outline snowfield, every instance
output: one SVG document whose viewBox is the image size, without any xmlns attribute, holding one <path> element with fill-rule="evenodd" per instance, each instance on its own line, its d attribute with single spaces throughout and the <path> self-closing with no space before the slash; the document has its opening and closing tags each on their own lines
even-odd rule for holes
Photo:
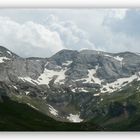
<svg viewBox="0 0 140 140">
<path fill-rule="evenodd" d="M 73 115 L 74 114 L 69 114 L 69 116 L 67 116 L 67 119 L 72 122 L 77 123 L 82 122 L 84 120 L 82 119 L 81 119 L 79 114 Z"/>
<path fill-rule="evenodd" d="M 67 61 L 64 63 L 62 63 L 62 66 L 68 66 L 74 61 Z"/>
<path fill-rule="evenodd" d="M 42 84 L 47 85 L 48 85 L 51 80 L 53 80 L 54 77 L 54 83 L 56 84 L 60 83 L 58 84 L 64 84 L 64 81 L 66 77 L 65 73 L 67 70 L 67 68 L 63 69 L 62 69 L 59 71 L 49 70 L 45 68 L 44 72 L 39 76 L 37 80 L 35 80 L 29 77 L 17 77 L 20 79 L 25 82 L 27 81 L 35 85 L 37 84 L 40 85 L 44 85 Z"/>
<path fill-rule="evenodd" d="M 118 56 L 114 57 L 114 58 L 119 61 L 123 61 L 124 58 L 119 56 Z"/>
<path fill-rule="evenodd" d="M 92 83 L 99 84 L 101 86 L 100 93 L 106 93 L 106 92 L 110 93 L 120 89 L 130 83 L 134 80 L 140 80 L 140 72 L 137 73 L 129 77 L 124 78 L 120 78 L 115 81 L 111 83 L 102 84 L 104 80 L 97 77 L 96 76 L 96 72 L 98 69 L 98 65 L 93 69 L 88 69 L 88 73 L 86 78 L 83 78 L 75 80 L 74 82 L 78 81 L 82 81 L 84 83 Z M 64 67 L 58 70 L 50 70 L 46 68 L 45 68 L 43 73 L 39 76 L 37 80 L 35 80 L 29 77 L 17 77 L 20 79 L 25 82 L 27 81 L 35 85 L 49 85 L 50 81 L 53 80 L 54 84 L 65 84 L 66 75 L 65 74 L 68 69 L 67 67 Z M 81 87 L 77 88 L 71 88 L 71 91 L 74 92 L 78 91 L 79 92 L 89 92 L 84 87 Z M 65 61 L 67 62 L 62 64 L 66 66 L 67 66 L 73 62 L 71 61 Z M 123 58 L 116 56 L 116 59 L 119 61 L 123 61 Z M 99 96 L 98 94 L 96 95 L 96 94 L 93 96 Z"/>
<path fill-rule="evenodd" d="M 135 74 L 130 77 L 124 78 L 120 78 L 115 81 L 111 83 L 107 83 L 107 84 L 102 86 L 101 91 L 101 93 L 109 92 L 110 93 L 122 88 L 123 87 L 130 83 L 134 80 L 140 80 L 140 78 L 139 74 Z M 107 90 L 104 90 L 105 89 Z"/>
<path fill-rule="evenodd" d="M 26 81 L 31 83 L 35 85 L 39 83 L 35 80 L 29 77 L 17 77 L 20 79 L 25 82 L 26 82 Z"/>
<path fill-rule="evenodd" d="M 92 69 L 88 70 L 88 74 L 87 77 L 89 78 L 83 78 L 75 80 L 76 81 L 80 81 L 84 80 L 83 84 L 84 83 L 95 83 L 101 85 L 102 80 L 101 80 L 95 76 L 96 74 L 96 72 L 98 68 L 98 67 L 97 65 L 95 69 Z"/>
<path fill-rule="evenodd" d="M 27 103 L 27 105 L 37 110 L 40 110 L 29 103 Z"/>
<path fill-rule="evenodd" d="M 37 81 L 40 83 L 38 84 L 44 84 L 48 85 L 50 81 L 54 78 L 55 78 L 54 81 L 55 85 L 56 83 L 63 84 L 64 84 L 64 81 L 66 76 L 65 75 L 65 71 L 66 73 L 67 69 L 62 69 L 59 71 L 57 71 L 45 69 L 44 72 L 45 73 L 42 73 L 39 77 Z"/>
<path fill-rule="evenodd" d="M 124 58 L 119 56 L 116 56 L 114 57 L 110 55 L 106 54 L 104 56 L 110 57 L 116 59 L 118 61 L 122 62 Z"/>
<path fill-rule="evenodd" d="M 55 109 L 50 105 L 49 104 L 49 109 L 50 113 L 56 116 L 58 115 L 58 111 Z"/>
<path fill-rule="evenodd" d="M 5 57 L 0 57 L 0 63 L 4 63 L 4 60 L 11 60 L 9 58 Z"/>
</svg>

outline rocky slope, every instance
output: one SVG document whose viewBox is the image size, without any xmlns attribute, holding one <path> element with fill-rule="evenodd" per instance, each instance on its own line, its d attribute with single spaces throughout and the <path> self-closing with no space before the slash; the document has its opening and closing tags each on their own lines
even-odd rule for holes
<svg viewBox="0 0 140 140">
<path fill-rule="evenodd" d="M 120 96 L 126 99 L 131 95 L 139 91 L 140 71 L 140 54 L 128 52 L 118 53 L 113 54 L 99 51 L 89 50 L 84 50 L 79 52 L 71 50 L 63 50 L 57 53 L 49 58 L 22 58 L 4 47 L 0 47 L 0 89 L 5 89 L 8 96 L 13 100 L 20 102 L 25 103 L 29 106 L 57 120 L 67 122 L 83 122 L 88 121 L 95 118 L 99 116 L 107 116 L 110 110 L 110 106 L 113 101 L 116 101 L 116 96 Z M 135 81 L 134 93 L 129 94 L 128 90 L 125 94 L 121 93 L 132 86 Z M 129 114 L 127 109 L 124 111 L 127 102 L 125 100 L 122 104 L 123 111 L 119 114 L 121 115 L 125 113 Z M 0 95 L 4 94 L 1 91 Z M 1 103 L 3 98 L 0 98 Z"/>
</svg>

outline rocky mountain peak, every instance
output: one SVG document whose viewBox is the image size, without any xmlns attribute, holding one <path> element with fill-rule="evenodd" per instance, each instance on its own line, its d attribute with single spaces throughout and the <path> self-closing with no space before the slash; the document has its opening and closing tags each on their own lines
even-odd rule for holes
<svg viewBox="0 0 140 140">
<path fill-rule="evenodd" d="M 24 99 L 22 101 L 29 104 L 29 99 L 33 100 L 35 103 L 31 102 L 31 106 L 33 106 L 42 112 L 58 120 L 69 121 L 74 121 L 76 116 L 77 121 L 83 121 L 82 117 L 83 118 L 87 118 L 95 113 L 89 111 L 90 105 L 97 103 L 101 96 L 105 94 L 111 94 L 122 90 L 130 84 L 135 81 L 140 82 L 140 55 L 133 53 L 123 52 L 125 53 L 110 53 L 98 51 L 90 50 L 84 50 L 79 52 L 71 50 L 62 50 L 49 58 L 23 58 L 19 57 L 10 51 L 3 47 L 0 48 L 1 53 L 0 62 L 1 67 L 0 70 L 0 82 L 5 83 L 7 87 L 8 96 L 16 96 L 20 101 L 19 97 Z M 89 104 L 86 107 L 85 104 Z M 84 111 L 87 114 L 83 114 Z"/>
<path fill-rule="evenodd" d="M 79 51 L 76 51 L 64 49 L 65 50 L 62 50 L 57 53 L 51 57 L 50 56 L 50 60 L 56 61 L 58 64 L 68 61 L 72 60 L 77 56 L 78 52 Z"/>
<path fill-rule="evenodd" d="M 2 46 L 0 46 L 0 57 L 14 58 L 19 57 L 19 56 L 13 53 L 13 52 Z"/>
</svg>

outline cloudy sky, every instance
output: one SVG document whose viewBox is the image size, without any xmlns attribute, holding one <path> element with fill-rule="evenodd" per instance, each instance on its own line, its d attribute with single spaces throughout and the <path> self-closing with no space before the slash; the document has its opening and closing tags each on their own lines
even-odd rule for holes
<svg viewBox="0 0 140 140">
<path fill-rule="evenodd" d="M 0 45 L 4 46 L 14 52 L 23 57 L 29 57 L 33 56 L 40 57 L 48 57 L 52 55 L 60 50 L 65 49 L 80 50 L 85 49 L 89 49 L 100 50 L 110 52 L 120 52 L 125 51 L 140 52 L 140 9 L 0 9 Z"/>
</svg>

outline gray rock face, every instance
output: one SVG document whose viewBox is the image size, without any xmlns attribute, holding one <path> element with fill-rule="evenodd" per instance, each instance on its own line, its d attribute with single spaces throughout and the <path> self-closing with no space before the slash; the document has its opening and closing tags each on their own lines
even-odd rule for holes
<svg viewBox="0 0 140 140">
<path fill-rule="evenodd" d="M 54 61 L 59 65 L 60 65 L 64 62 L 70 60 L 72 60 L 77 56 L 78 52 L 77 51 L 69 50 L 61 50 L 61 51 L 52 56 L 52 57 L 49 59 Z"/>
<path fill-rule="evenodd" d="M 89 119 L 87 116 L 93 116 L 98 112 L 90 110 L 91 106 L 93 108 L 94 104 L 101 100 L 100 95 L 106 92 L 110 93 L 119 90 L 134 80 L 138 80 L 140 73 L 140 55 L 138 54 L 127 52 L 113 54 L 104 52 L 89 50 L 84 50 L 79 52 L 70 50 L 63 50 L 57 53 L 49 58 L 22 58 L 3 47 L 0 47 L 0 82 L 5 83 L 10 89 L 6 89 L 10 97 L 12 95 L 25 98 L 21 100 L 29 104 L 29 99 L 27 101 L 26 97 L 30 98 L 36 101 L 36 108 L 41 111 L 60 121 L 78 121 Z M 73 117 L 74 114 L 78 115 L 79 118 L 73 118 L 68 119 L 70 114 Z M 33 107 L 33 102 L 30 103 Z M 122 79 L 122 83 L 120 79 Z"/>
</svg>

